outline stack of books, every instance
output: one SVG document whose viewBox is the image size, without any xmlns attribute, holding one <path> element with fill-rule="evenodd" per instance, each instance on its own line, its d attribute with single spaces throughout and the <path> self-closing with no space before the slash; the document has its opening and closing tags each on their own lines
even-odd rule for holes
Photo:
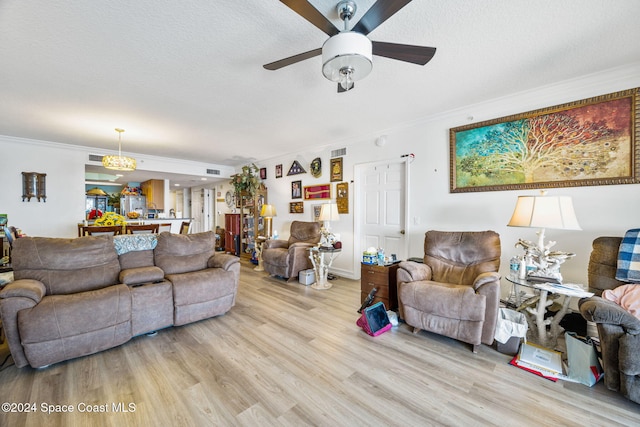
<svg viewBox="0 0 640 427">
<path fill-rule="evenodd" d="M 533 344 L 529 343 L 523 343 L 518 354 L 511 360 L 510 364 L 517 367 L 545 378 L 552 381 L 556 381 L 563 376 L 562 363 L 562 353 Z"/>
</svg>

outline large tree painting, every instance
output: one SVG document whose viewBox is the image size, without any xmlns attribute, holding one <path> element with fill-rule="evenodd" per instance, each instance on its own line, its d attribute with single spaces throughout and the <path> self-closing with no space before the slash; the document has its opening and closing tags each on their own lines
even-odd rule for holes
<svg viewBox="0 0 640 427">
<path fill-rule="evenodd" d="M 633 140 L 637 138 L 637 125 L 634 121 L 634 111 L 637 107 L 637 89 L 564 105 L 458 128 L 451 130 L 451 192 L 498 190 L 520 188 L 532 188 L 638 182 L 634 158 L 636 151 Z"/>
</svg>

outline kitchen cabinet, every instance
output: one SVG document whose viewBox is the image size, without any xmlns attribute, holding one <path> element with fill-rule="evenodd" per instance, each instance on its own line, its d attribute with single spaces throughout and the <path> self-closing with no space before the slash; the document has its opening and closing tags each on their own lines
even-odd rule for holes
<svg viewBox="0 0 640 427">
<path fill-rule="evenodd" d="M 142 192 L 146 197 L 147 209 L 164 210 L 164 180 L 149 180 L 141 183 Z"/>
</svg>

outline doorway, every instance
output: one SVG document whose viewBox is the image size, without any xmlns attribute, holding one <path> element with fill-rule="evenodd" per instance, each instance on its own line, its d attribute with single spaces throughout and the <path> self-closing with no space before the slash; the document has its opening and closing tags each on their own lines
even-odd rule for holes
<svg viewBox="0 0 640 427">
<path fill-rule="evenodd" d="M 372 163 L 368 163 L 355 166 L 355 183 L 354 187 L 356 200 L 355 206 L 354 229 L 354 272 L 357 278 L 360 274 L 360 265 L 362 252 L 370 247 L 383 248 L 386 256 L 396 254 L 397 259 L 406 259 L 408 255 L 408 190 L 409 186 L 408 159 L 403 159 Z"/>
</svg>

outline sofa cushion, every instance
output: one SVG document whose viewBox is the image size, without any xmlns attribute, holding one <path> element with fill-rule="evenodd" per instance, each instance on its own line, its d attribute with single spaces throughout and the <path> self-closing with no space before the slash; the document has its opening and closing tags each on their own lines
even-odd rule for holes
<svg viewBox="0 0 640 427">
<path fill-rule="evenodd" d="M 12 253 L 12 261 L 15 279 L 33 279 L 42 282 L 45 286 L 47 295 L 60 295 L 81 292 L 103 288 L 117 283 L 120 270 L 120 265 L 113 244 L 113 236 L 87 236 L 73 239 L 36 237 L 25 237 L 15 240 Z"/>
<path fill-rule="evenodd" d="M 141 251 L 135 251 L 129 252 L 119 255 L 120 268 L 123 270 L 126 269 L 151 266 L 154 266 L 154 255 L 153 250 L 143 250 Z"/>
<path fill-rule="evenodd" d="M 213 232 L 203 232 L 205 233 L 185 234 L 161 233 L 158 237 L 158 242 L 154 251 L 155 261 L 156 265 L 164 271 L 166 275 L 190 272 L 206 269 L 208 264 L 209 258 L 215 254 L 215 236 Z"/>
</svg>

